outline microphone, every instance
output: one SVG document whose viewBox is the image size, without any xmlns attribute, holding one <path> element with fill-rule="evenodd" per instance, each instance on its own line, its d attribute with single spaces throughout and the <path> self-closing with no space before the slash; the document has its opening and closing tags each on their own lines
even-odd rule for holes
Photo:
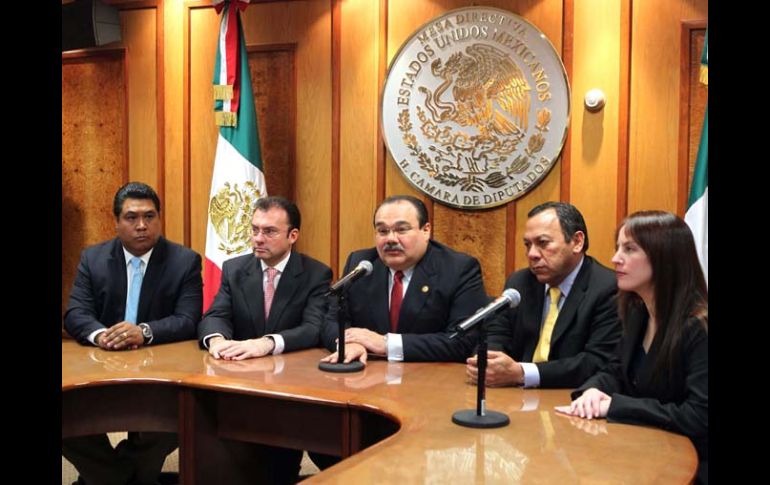
<svg viewBox="0 0 770 485">
<path fill-rule="evenodd" d="M 451 339 L 461 334 L 466 332 L 478 323 L 499 310 L 506 307 L 514 308 L 519 305 L 521 298 L 520 294 L 516 289 L 509 288 L 504 290 L 502 295 L 484 307 L 480 308 L 475 314 L 469 317 L 458 326 L 456 332 L 449 337 Z"/>
<path fill-rule="evenodd" d="M 326 295 L 338 294 L 355 281 L 371 273 L 373 269 L 371 261 L 363 260 L 351 271 L 332 285 Z"/>
</svg>

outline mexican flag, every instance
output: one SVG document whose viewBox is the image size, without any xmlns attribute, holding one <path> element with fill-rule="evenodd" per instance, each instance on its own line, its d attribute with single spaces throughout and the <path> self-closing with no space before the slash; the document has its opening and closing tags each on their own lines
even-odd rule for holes
<svg viewBox="0 0 770 485">
<path fill-rule="evenodd" d="M 214 5 L 221 18 L 214 74 L 215 120 L 219 129 L 210 193 L 204 268 L 204 312 L 209 308 L 220 287 L 222 264 L 228 259 L 251 252 L 251 220 L 256 200 L 267 195 L 262 165 L 257 122 L 246 49 L 239 12 L 247 7 L 249 2 L 240 0 L 214 0 Z"/>
<path fill-rule="evenodd" d="M 685 215 L 685 220 L 691 229 L 695 240 L 698 256 L 702 266 L 707 284 L 708 282 L 708 108 L 707 106 L 704 120 L 699 148 L 688 201 L 688 208 Z M 706 33 L 701 63 L 700 81 L 708 86 L 708 49 L 707 45 L 708 33 Z"/>
</svg>

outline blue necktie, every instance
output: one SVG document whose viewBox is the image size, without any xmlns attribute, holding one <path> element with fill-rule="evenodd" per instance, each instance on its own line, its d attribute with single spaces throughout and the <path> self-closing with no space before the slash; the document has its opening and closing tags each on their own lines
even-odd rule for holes
<svg viewBox="0 0 770 485">
<path fill-rule="evenodd" d="M 138 304 L 141 290 L 143 275 L 141 271 L 141 266 L 142 260 L 137 257 L 132 257 L 130 263 L 133 268 L 133 273 L 129 290 L 124 320 L 133 323 L 137 323 Z"/>
</svg>

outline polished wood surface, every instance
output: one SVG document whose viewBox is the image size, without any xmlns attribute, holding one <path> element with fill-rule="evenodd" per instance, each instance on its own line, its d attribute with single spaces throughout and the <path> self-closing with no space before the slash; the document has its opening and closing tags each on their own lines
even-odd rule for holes
<svg viewBox="0 0 770 485">
<path fill-rule="evenodd" d="M 240 362 L 216 361 L 190 341 L 124 352 L 107 352 L 68 341 L 62 341 L 62 436 L 130 429 L 170 430 L 176 421 L 181 434 L 180 468 L 184 483 L 208 483 L 226 467 L 227 454 L 216 444 L 233 440 L 284 445 L 351 456 L 335 466 L 311 478 L 307 482 L 384 483 L 573 483 L 577 482 L 628 483 L 687 483 L 693 478 L 698 459 L 688 438 L 651 428 L 569 418 L 555 413 L 552 406 L 569 403 L 569 390 L 525 390 L 517 388 L 489 389 L 487 407 L 510 415 L 511 425 L 494 430 L 476 430 L 453 425 L 450 417 L 455 410 L 475 408 L 476 387 L 466 384 L 463 365 L 446 363 L 391 363 L 380 360 L 371 361 L 363 372 L 348 375 L 323 373 L 317 369 L 317 360 L 327 352 L 316 349 Z M 98 410 L 118 401 L 120 409 Z M 212 466 L 213 456 L 220 465 Z"/>
</svg>

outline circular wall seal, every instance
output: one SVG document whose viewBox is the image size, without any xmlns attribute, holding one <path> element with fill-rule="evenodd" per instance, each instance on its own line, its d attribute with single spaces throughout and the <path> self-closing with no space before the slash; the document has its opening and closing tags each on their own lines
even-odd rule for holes
<svg viewBox="0 0 770 485">
<path fill-rule="evenodd" d="M 551 43 L 537 27 L 513 13 L 491 7 L 467 7 L 453 10 L 435 18 L 418 29 L 401 47 L 391 63 L 382 96 L 382 128 L 388 150 L 402 173 L 411 184 L 440 203 L 463 209 L 478 209 L 499 206 L 520 197 L 537 185 L 552 168 L 564 145 L 569 121 L 569 87 L 564 67 Z"/>
</svg>

